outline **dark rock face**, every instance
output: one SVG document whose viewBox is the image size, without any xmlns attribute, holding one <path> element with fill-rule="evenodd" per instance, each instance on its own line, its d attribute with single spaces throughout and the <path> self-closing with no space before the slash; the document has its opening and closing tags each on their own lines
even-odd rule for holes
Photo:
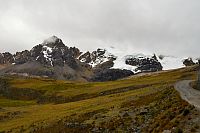
<svg viewBox="0 0 200 133">
<path fill-rule="evenodd" d="M 99 82 L 107 81 L 111 81 L 115 80 L 129 76 L 130 76 L 134 74 L 133 72 L 128 70 L 114 69 L 104 69 L 104 70 L 97 72 L 96 73 L 90 80 L 93 81 L 101 81 Z"/>
<path fill-rule="evenodd" d="M 43 48 L 43 45 L 39 44 L 39 45 L 34 46 L 30 51 L 32 57 L 36 58 L 37 56 L 41 56 L 43 54 L 41 52 Z"/>
<path fill-rule="evenodd" d="M 49 59 L 50 63 L 51 61 L 53 66 L 59 65 L 57 66 L 64 66 L 64 60 L 63 55 L 64 57 L 64 51 L 65 53 L 66 49 L 52 49 L 52 52 L 47 53 L 48 55 L 47 54 L 47 59 Z M 48 56 L 49 54 L 49 58 Z"/>
<path fill-rule="evenodd" d="M 10 64 L 14 62 L 14 58 L 12 54 L 8 52 L 7 52 L 0 54 L 0 64 Z"/>
<path fill-rule="evenodd" d="M 161 64 L 157 59 L 155 55 L 151 58 L 146 57 L 148 58 L 141 57 L 141 58 L 130 57 L 126 59 L 126 64 L 134 66 L 137 66 L 137 70 L 140 70 L 142 72 L 153 72 L 162 70 L 162 68 L 163 68 Z"/>
<path fill-rule="evenodd" d="M 200 59 L 196 59 L 198 60 L 197 64 L 200 64 Z"/>
<path fill-rule="evenodd" d="M 186 66 L 190 66 L 195 65 L 195 64 L 192 59 L 193 58 L 188 58 L 187 60 L 186 58 L 183 62 L 184 65 Z"/>
<path fill-rule="evenodd" d="M 31 54 L 28 50 L 24 50 L 26 51 L 18 52 L 14 55 L 15 59 L 14 63 L 17 64 L 22 64 L 26 62 L 31 61 Z"/>
<path fill-rule="evenodd" d="M 81 53 L 79 49 L 75 47 L 70 47 L 68 50 L 68 54 L 72 56 L 74 58 L 78 58 L 78 57 Z"/>
<path fill-rule="evenodd" d="M 85 63 L 89 63 L 93 60 L 92 59 L 91 55 L 89 51 L 85 52 L 87 53 L 82 54 L 79 58 L 80 61 Z"/>
<path fill-rule="evenodd" d="M 99 70 L 104 69 L 108 69 L 114 66 L 114 62 L 112 60 L 108 60 L 110 61 L 107 61 L 101 64 L 96 65 L 95 69 L 101 69 Z"/>
</svg>

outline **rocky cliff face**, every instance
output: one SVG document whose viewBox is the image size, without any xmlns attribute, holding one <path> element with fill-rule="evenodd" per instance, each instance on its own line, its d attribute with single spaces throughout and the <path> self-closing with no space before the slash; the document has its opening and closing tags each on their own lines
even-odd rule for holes
<svg viewBox="0 0 200 133">
<path fill-rule="evenodd" d="M 145 72 L 150 72 L 161 71 L 163 67 L 162 66 L 161 64 L 157 59 L 156 55 L 151 56 L 153 57 L 147 57 L 141 56 L 137 57 L 133 56 L 128 56 L 126 59 L 126 64 L 131 65 L 136 67 L 136 71 Z"/>
<path fill-rule="evenodd" d="M 8 52 L 4 53 L 0 53 L 0 64 L 9 64 L 14 63 L 14 58 L 12 54 Z"/>
<path fill-rule="evenodd" d="M 183 64 L 186 66 L 191 66 L 196 64 L 193 60 L 192 58 L 188 58 L 183 60 Z"/>
</svg>

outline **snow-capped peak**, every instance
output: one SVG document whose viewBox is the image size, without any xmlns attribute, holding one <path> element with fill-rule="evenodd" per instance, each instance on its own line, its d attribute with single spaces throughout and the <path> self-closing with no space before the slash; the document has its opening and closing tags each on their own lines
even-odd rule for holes
<svg viewBox="0 0 200 133">
<path fill-rule="evenodd" d="M 53 37 L 49 37 L 49 38 L 44 40 L 43 43 L 43 44 L 56 43 L 57 40 L 61 40 L 56 36 L 51 36 Z"/>
<path fill-rule="evenodd" d="M 44 40 L 42 44 L 43 46 L 47 46 L 52 48 L 59 47 L 66 47 L 64 43 L 63 43 L 61 39 L 56 36 L 53 36 L 49 38 Z"/>
</svg>

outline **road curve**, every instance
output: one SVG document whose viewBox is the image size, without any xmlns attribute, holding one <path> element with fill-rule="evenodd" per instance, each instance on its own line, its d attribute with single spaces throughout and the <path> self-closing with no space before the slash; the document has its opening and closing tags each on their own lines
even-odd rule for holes
<svg viewBox="0 0 200 133">
<path fill-rule="evenodd" d="M 184 81 L 180 81 L 176 83 L 174 87 L 175 87 L 175 88 L 180 94 L 182 99 L 186 100 L 189 104 L 193 105 L 197 108 L 200 109 L 200 91 L 194 89 L 189 85 L 192 80 L 182 80 Z"/>
</svg>

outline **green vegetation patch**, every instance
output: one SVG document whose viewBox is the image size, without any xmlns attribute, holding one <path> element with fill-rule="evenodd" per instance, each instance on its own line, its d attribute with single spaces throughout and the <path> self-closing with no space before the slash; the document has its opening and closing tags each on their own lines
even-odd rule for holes
<svg viewBox="0 0 200 133">
<path fill-rule="evenodd" d="M 0 105 L 1 109 L 3 107 L 12 107 L 25 106 L 32 105 L 36 104 L 36 101 L 28 101 L 18 100 L 14 100 L 3 98 L 1 96 L 0 101 Z"/>
</svg>

